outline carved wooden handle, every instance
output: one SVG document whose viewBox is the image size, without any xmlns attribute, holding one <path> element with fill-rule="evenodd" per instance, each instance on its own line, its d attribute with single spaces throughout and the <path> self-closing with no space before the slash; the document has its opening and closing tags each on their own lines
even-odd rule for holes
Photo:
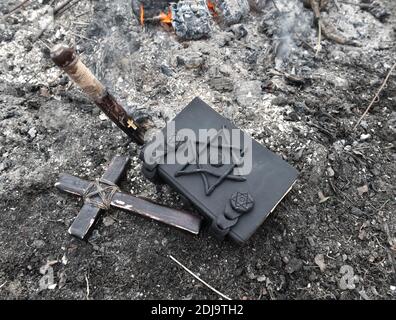
<svg viewBox="0 0 396 320">
<path fill-rule="evenodd" d="M 144 126 L 140 126 L 124 108 L 116 100 L 106 89 L 103 85 L 91 72 L 80 59 L 74 49 L 68 47 L 63 45 L 56 45 L 51 51 L 51 58 L 56 65 L 65 71 L 68 75 L 82 90 L 87 96 L 91 98 L 102 111 L 121 129 L 135 142 L 142 145 L 144 142 L 144 134 L 146 129 Z"/>
<path fill-rule="evenodd" d="M 82 89 L 84 93 L 88 95 L 92 100 L 97 101 L 103 99 L 107 92 L 104 86 L 100 82 L 85 65 L 79 58 L 75 51 L 71 48 L 67 47 L 63 45 L 56 45 L 51 52 L 51 57 L 54 62 L 58 67 L 62 68 L 77 85 Z"/>
</svg>

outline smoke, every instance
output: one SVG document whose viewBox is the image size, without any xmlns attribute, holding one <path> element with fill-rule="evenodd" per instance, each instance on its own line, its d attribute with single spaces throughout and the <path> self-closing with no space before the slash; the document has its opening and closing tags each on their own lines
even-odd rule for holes
<svg viewBox="0 0 396 320">
<path fill-rule="evenodd" d="M 307 38 L 311 31 L 311 26 L 312 16 L 308 11 L 304 9 L 303 4 L 301 0 L 272 0 L 267 2 L 268 10 L 262 24 L 264 31 L 271 36 L 275 44 L 276 51 L 275 60 L 276 67 L 281 67 L 281 65 L 289 60 L 292 53 L 297 49 L 296 40 Z"/>
</svg>

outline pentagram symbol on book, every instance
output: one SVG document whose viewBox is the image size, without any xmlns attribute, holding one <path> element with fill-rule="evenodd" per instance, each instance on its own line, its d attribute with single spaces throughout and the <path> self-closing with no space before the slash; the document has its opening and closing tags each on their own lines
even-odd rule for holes
<svg viewBox="0 0 396 320">
<path fill-rule="evenodd" d="M 210 196 L 216 188 L 222 184 L 225 180 L 229 180 L 237 182 L 242 182 L 247 181 L 245 177 L 233 174 L 234 170 L 242 165 L 245 152 L 241 147 L 230 143 L 230 132 L 224 125 L 222 129 L 217 131 L 217 133 L 205 141 L 196 140 L 193 155 L 189 161 L 178 171 L 175 173 L 175 177 L 191 175 L 200 175 L 202 179 L 206 196 Z M 214 182 L 210 183 L 210 177 L 217 179 Z M 207 157 L 205 161 L 201 161 L 203 157 Z M 217 158 L 212 158 L 214 153 Z M 187 141 L 187 143 L 192 143 Z"/>
</svg>

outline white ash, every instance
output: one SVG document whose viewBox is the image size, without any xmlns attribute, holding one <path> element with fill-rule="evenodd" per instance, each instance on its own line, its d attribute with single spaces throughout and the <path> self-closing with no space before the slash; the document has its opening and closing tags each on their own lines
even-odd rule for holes
<svg viewBox="0 0 396 320">
<path fill-rule="evenodd" d="M 326 21 L 334 26 L 337 33 L 351 40 L 357 40 L 369 48 L 380 48 L 391 41 L 394 41 L 392 28 L 391 24 L 385 25 L 368 12 L 357 9 L 357 7 L 353 5 L 339 2 L 339 15 L 334 15 L 332 9 L 329 13 L 325 12 L 322 12 L 322 16 Z M 381 32 L 377 32 L 378 29 L 381 29 Z"/>
</svg>

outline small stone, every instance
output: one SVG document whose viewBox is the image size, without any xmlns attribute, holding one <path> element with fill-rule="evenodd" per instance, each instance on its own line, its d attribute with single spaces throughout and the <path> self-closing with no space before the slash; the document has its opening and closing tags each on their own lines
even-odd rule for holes
<svg viewBox="0 0 396 320">
<path fill-rule="evenodd" d="M 35 127 L 33 127 L 28 131 L 28 135 L 33 139 L 36 137 L 37 133 L 37 131 Z"/>
<path fill-rule="evenodd" d="M 50 97 L 50 93 L 48 89 L 49 88 L 43 87 L 41 87 L 40 90 L 40 96 L 47 97 L 47 98 Z"/>
<path fill-rule="evenodd" d="M 42 240 L 34 240 L 32 246 L 33 244 L 33 247 L 37 248 L 41 248 L 45 246 L 45 242 Z"/>
<path fill-rule="evenodd" d="M 248 265 L 247 267 L 247 271 L 246 273 L 247 277 L 251 280 L 255 280 L 257 277 L 254 273 L 252 269 L 251 265 Z"/>
<path fill-rule="evenodd" d="M 7 163 L 3 162 L 1 163 L 0 164 L 0 172 L 1 172 L 8 168 L 8 167 Z"/>
<path fill-rule="evenodd" d="M 230 27 L 230 30 L 234 35 L 237 40 L 240 40 L 242 38 L 246 37 L 246 36 L 248 33 L 245 27 L 241 24 L 237 24 Z"/>
<path fill-rule="evenodd" d="M 313 214 L 317 214 L 317 207 L 315 206 L 311 206 L 307 208 L 307 210 L 310 214 L 315 215 Z"/>
<path fill-rule="evenodd" d="M 337 61 L 343 61 L 345 58 L 345 53 L 341 51 L 337 50 L 332 50 L 329 54 L 329 56 L 333 59 Z"/>
<path fill-rule="evenodd" d="M 61 261 L 63 265 L 67 265 L 68 261 L 67 257 L 65 256 L 67 255 L 63 255 L 62 259 L 61 260 Z"/>
<path fill-rule="evenodd" d="M 100 238 L 101 235 L 100 234 L 98 230 L 96 228 L 94 231 L 93 229 L 92 235 L 91 233 L 90 240 L 91 242 L 95 241 Z"/>
<path fill-rule="evenodd" d="M 317 255 L 316 255 L 314 260 L 315 262 L 319 267 L 322 273 L 323 272 L 326 270 L 326 266 L 324 258 L 324 255 L 323 254 L 319 254 Z"/>
<path fill-rule="evenodd" d="M 257 279 L 258 282 L 262 282 L 266 281 L 266 277 L 264 274 L 263 276 L 259 276 Z"/>
<path fill-rule="evenodd" d="M 356 286 L 355 287 L 355 282 L 354 271 L 352 267 L 348 265 L 344 265 L 340 268 L 340 272 L 339 272 L 342 276 L 339 282 L 339 288 L 342 290 L 354 290 Z"/>
<path fill-rule="evenodd" d="M 309 243 L 311 247 L 315 247 L 315 242 L 313 238 L 313 237 L 310 236 L 307 238 Z"/>
<path fill-rule="evenodd" d="M 291 274 L 298 271 L 302 268 L 303 264 L 302 260 L 296 258 L 292 258 L 287 265 L 286 264 L 285 271 L 290 274 Z"/>
<path fill-rule="evenodd" d="M 309 276 L 309 280 L 311 281 L 315 281 L 318 277 L 316 273 L 315 272 L 311 272 L 311 274 Z"/>
<path fill-rule="evenodd" d="M 234 87 L 233 81 L 230 78 L 226 77 L 216 77 L 209 80 L 209 84 L 211 87 L 213 89 L 220 92 L 229 92 L 233 91 Z"/>
<path fill-rule="evenodd" d="M 359 239 L 363 241 L 364 240 L 367 238 L 367 234 L 365 230 L 361 229 L 363 230 L 360 230 L 358 237 Z"/>
<path fill-rule="evenodd" d="M 360 125 L 363 129 L 367 130 L 368 126 L 368 124 L 366 120 L 362 120 L 360 123 Z"/>
<path fill-rule="evenodd" d="M 114 224 L 115 222 L 115 220 L 113 218 L 109 217 L 105 217 L 103 220 L 103 222 L 104 226 L 108 227 Z"/>
<path fill-rule="evenodd" d="M 354 215 L 360 216 L 364 214 L 364 212 L 358 208 L 356 207 L 352 207 L 351 209 L 351 213 Z"/>
<path fill-rule="evenodd" d="M 176 72 L 167 65 L 166 64 L 162 64 L 160 67 L 162 73 L 167 76 L 170 77 L 174 75 L 175 73 Z"/>
<path fill-rule="evenodd" d="M 371 138 L 371 134 L 362 134 L 360 137 L 360 141 L 365 141 L 370 139 Z"/>
<path fill-rule="evenodd" d="M 200 53 L 186 53 L 185 55 L 181 56 L 177 56 L 177 63 L 179 66 L 183 66 L 188 69 L 196 69 L 202 67 L 204 63 L 204 59 Z"/>
<path fill-rule="evenodd" d="M 100 113 L 99 118 L 101 121 L 104 121 L 108 119 L 108 118 L 104 113 Z"/>
<path fill-rule="evenodd" d="M 275 97 L 271 102 L 271 104 L 282 107 L 286 106 L 289 102 L 290 101 L 286 98 L 282 96 L 277 96 L 279 97 Z"/>
<path fill-rule="evenodd" d="M 243 107 L 251 107 L 256 103 L 257 103 L 261 96 L 261 82 L 256 80 L 254 81 L 247 81 L 243 82 L 243 81 L 239 83 L 236 89 L 236 98 L 239 105 Z"/>
<path fill-rule="evenodd" d="M 337 76 L 332 76 L 334 77 L 329 77 L 329 79 L 328 79 L 334 86 L 335 87 L 339 89 L 347 89 L 349 87 L 349 83 L 348 80 L 345 79 Z"/>
<path fill-rule="evenodd" d="M 327 170 L 327 175 L 330 177 L 334 177 L 335 173 L 333 169 L 330 167 L 328 167 Z"/>
</svg>

